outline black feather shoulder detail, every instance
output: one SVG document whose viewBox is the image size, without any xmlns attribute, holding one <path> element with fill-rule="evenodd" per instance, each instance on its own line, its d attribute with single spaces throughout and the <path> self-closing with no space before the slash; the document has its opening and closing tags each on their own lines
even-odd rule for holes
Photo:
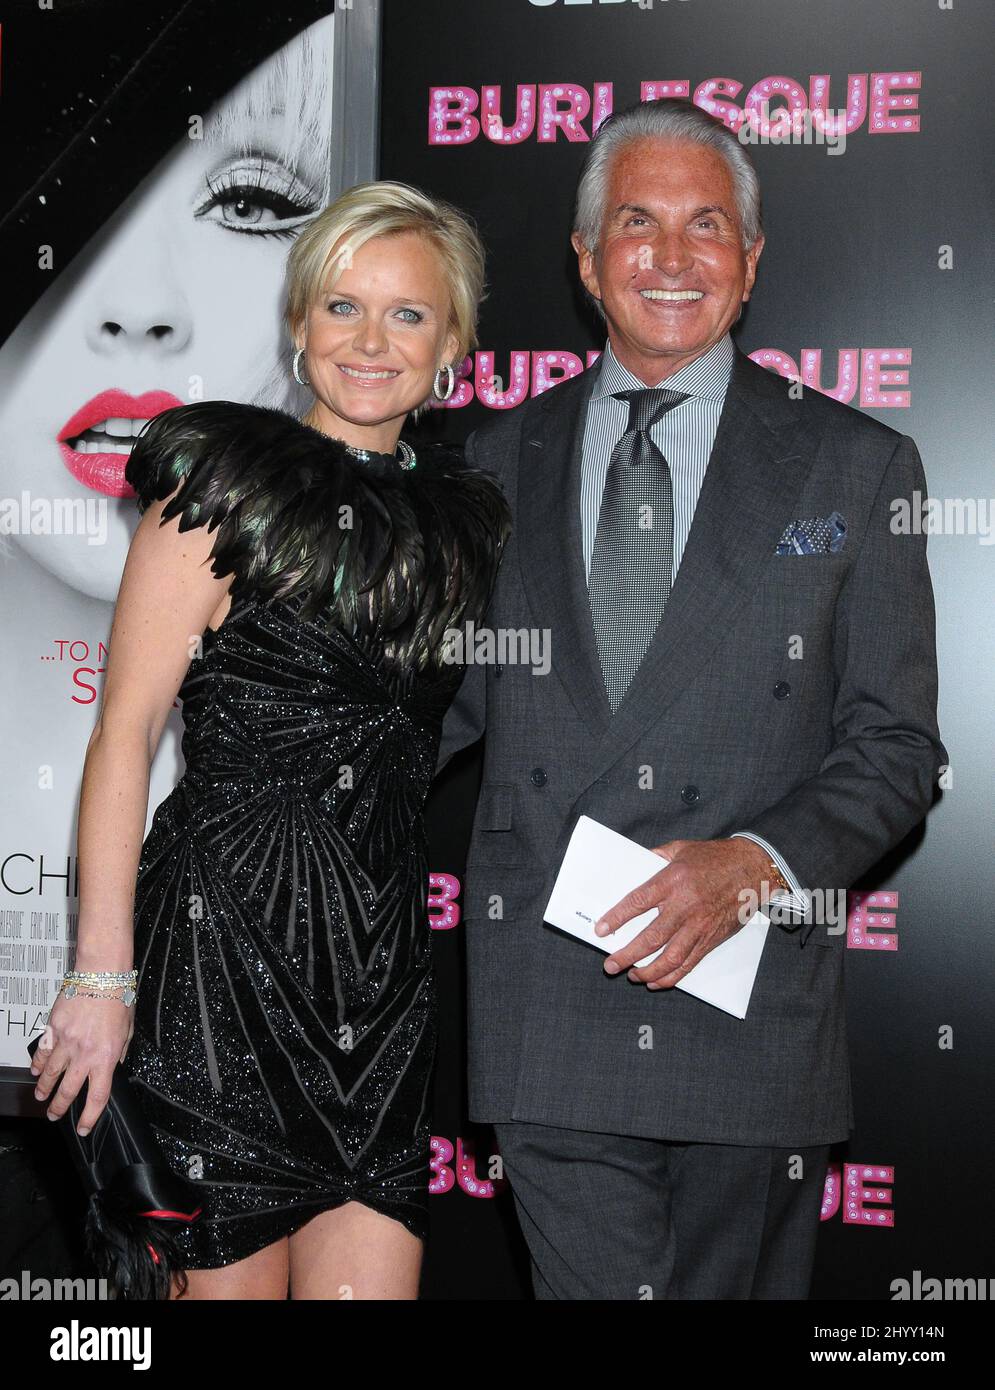
<svg viewBox="0 0 995 1390">
<path fill-rule="evenodd" d="M 460 451 L 438 444 L 418 447 L 416 468 L 408 472 L 376 453 L 363 462 L 335 440 L 279 409 L 214 399 L 181 406 L 154 417 L 137 438 L 124 473 L 142 513 L 155 501 L 168 498 L 159 524 L 178 516 L 181 532 L 202 525 L 217 533 L 210 555 L 215 577 L 232 575 L 231 598 L 254 597 L 264 602 L 302 595 L 301 618 L 322 620 L 373 640 L 393 662 L 422 671 L 442 668 L 446 630 L 483 619 L 511 524 L 510 512 L 497 480 L 487 471 L 466 466 Z"/>
</svg>

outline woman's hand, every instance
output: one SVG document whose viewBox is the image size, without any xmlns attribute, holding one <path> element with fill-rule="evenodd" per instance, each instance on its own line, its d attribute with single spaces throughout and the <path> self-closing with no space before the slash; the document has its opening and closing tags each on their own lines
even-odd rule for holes
<svg viewBox="0 0 995 1390">
<path fill-rule="evenodd" d="M 53 1006 L 45 1032 L 32 1060 L 31 1072 L 39 1077 L 34 1096 L 45 1101 L 58 1083 L 58 1090 L 47 1111 L 48 1119 L 57 1120 L 64 1115 L 84 1084 L 88 1082 L 87 1098 L 76 1132 L 83 1137 L 90 1132 L 105 1107 L 109 1097 L 114 1069 L 119 1061 L 124 1061 L 133 1032 L 133 1008 L 116 999 L 76 996 L 70 999 L 60 994 Z"/>
</svg>

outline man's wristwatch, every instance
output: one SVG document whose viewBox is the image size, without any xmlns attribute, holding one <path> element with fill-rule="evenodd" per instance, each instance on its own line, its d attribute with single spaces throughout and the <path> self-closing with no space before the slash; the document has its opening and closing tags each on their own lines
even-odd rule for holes
<svg viewBox="0 0 995 1390">
<path fill-rule="evenodd" d="M 766 873 L 766 902 L 774 893 L 783 892 L 793 895 L 794 891 L 775 862 L 770 859 Z"/>
</svg>

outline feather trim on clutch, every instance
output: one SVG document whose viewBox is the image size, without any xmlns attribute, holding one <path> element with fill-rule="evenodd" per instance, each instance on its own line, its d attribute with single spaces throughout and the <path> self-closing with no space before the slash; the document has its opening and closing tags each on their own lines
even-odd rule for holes
<svg viewBox="0 0 995 1390">
<path fill-rule="evenodd" d="M 180 1292 L 187 1286 L 184 1258 L 175 1234 L 199 1217 L 201 1208 L 196 1188 L 169 1167 L 143 1109 L 125 1062 L 115 1066 L 108 1100 L 89 1135 L 81 1137 L 76 1130 L 86 1105 L 87 1081 L 58 1122 L 87 1199 L 84 1233 L 85 1245 L 100 1277 L 106 1278 L 116 1298 L 128 1300 L 168 1300 L 175 1279 Z M 40 1034 L 26 1046 L 33 1059 L 42 1038 Z"/>
</svg>

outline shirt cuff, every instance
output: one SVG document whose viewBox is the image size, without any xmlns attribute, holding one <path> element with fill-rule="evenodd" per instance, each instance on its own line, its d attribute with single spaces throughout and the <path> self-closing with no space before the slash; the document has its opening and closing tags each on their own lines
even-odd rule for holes
<svg viewBox="0 0 995 1390">
<path fill-rule="evenodd" d="M 761 837 L 750 832 L 734 832 L 730 838 L 747 838 L 758 844 L 767 852 L 793 890 L 789 894 L 782 889 L 775 890 L 770 896 L 771 905 L 776 904 L 778 911 L 805 916 L 809 906 L 807 896 L 786 862 L 774 847 Z"/>
</svg>

